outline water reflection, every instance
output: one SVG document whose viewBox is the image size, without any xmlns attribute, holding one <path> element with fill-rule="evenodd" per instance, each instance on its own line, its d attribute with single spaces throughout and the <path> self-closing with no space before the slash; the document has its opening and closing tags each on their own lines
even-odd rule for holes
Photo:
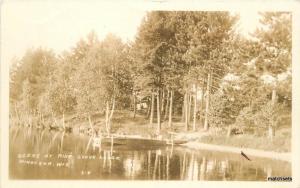
<svg viewBox="0 0 300 188">
<path fill-rule="evenodd" d="M 148 150 L 121 146 L 103 146 L 95 149 L 93 146 L 87 147 L 90 138 L 70 133 L 25 128 L 23 129 L 12 129 L 10 133 L 10 177 L 14 179 L 92 179 L 145 180 L 260 180 L 265 181 L 268 176 L 291 176 L 291 167 L 290 163 L 286 162 L 257 158 L 253 158 L 253 161 L 248 161 L 238 155 L 227 153 L 204 151 L 195 151 L 178 147 L 152 148 Z M 35 156 L 39 154 L 39 159 Z"/>
</svg>

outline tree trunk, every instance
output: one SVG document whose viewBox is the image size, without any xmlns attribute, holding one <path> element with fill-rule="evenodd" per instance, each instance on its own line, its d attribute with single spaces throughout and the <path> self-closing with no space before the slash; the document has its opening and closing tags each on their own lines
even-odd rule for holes
<svg viewBox="0 0 300 188">
<path fill-rule="evenodd" d="M 185 118 L 186 112 L 185 113 L 186 107 L 186 97 L 187 93 L 185 92 L 183 99 L 182 112 L 182 117 L 181 121 L 184 122 L 185 122 Z"/>
<path fill-rule="evenodd" d="M 231 135 L 232 130 L 232 126 L 230 125 L 229 124 L 227 131 L 227 137 L 229 138 Z"/>
<path fill-rule="evenodd" d="M 273 141 L 273 139 L 275 135 L 275 126 L 274 122 L 273 117 L 269 117 L 273 119 L 272 120 L 268 127 L 268 136 L 271 141 Z M 276 108 L 275 107 L 277 96 L 276 91 L 274 88 L 272 91 L 272 108 Z"/>
<path fill-rule="evenodd" d="M 135 118 L 136 114 L 136 95 L 134 91 L 134 95 L 133 98 L 134 96 L 133 102 L 134 100 L 133 104 L 134 102 L 133 106 L 134 104 L 134 111 L 133 118 Z"/>
<path fill-rule="evenodd" d="M 112 109 L 111 109 L 108 121 L 108 130 L 109 130 L 108 134 L 110 134 L 111 126 L 111 120 L 114 112 L 115 106 L 115 98 L 114 96 L 112 103 Z"/>
<path fill-rule="evenodd" d="M 62 120 L 62 124 L 64 131 L 65 129 L 65 119 L 64 116 L 65 118 L 64 113 L 63 111 Z"/>
<path fill-rule="evenodd" d="M 149 101 L 147 103 L 147 119 L 150 118 L 151 106 L 151 101 Z M 151 98 L 149 99 L 151 100 Z"/>
<path fill-rule="evenodd" d="M 163 114 L 165 110 L 164 106 L 165 100 L 165 93 L 163 88 L 162 92 L 161 105 L 161 114 Z"/>
<path fill-rule="evenodd" d="M 197 116 L 196 118 L 197 114 L 197 89 L 196 87 L 196 92 L 194 96 L 194 103 L 193 118 L 193 131 L 197 130 L 196 129 L 196 120 Z"/>
<path fill-rule="evenodd" d="M 105 126 L 107 134 L 109 134 L 109 103 L 107 100 L 106 105 L 106 113 Z"/>
<path fill-rule="evenodd" d="M 158 90 L 157 95 L 157 133 L 159 134 L 161 129 L 161 125 L 160 112 L 160 94 Z"/>
<path fill-rule="evenodd" d="M 154 104 L 155 96 L 154 92 L 152 92 L 151 97 L 151 104 L 150 119 L 150 125 L 152 126 L 153 125 L 153 121 L 154 109 Z"/>
<path fill-rule="evenodd" d="M 52 111 L 51 110 L 52 118 L 56 127 L 58 127 L 59 126 L 54 115 L 54 112 Z M 29 115 L 28 116 L 29 118 Z"/>
<path fill-rule="evenodd" d="M 208 130 L 209 126 L 208 128 L 208 116 L 209 110 L 210 90 L 211 75 L 212 74 L 208 73 L 207 84 L 206 97 L 206 101 L 205 114 L 204 129 L 204 130 Z"/>
<path fill-rule="evenodd" d="M 204 124 L 203 121 L 202 113 L 203 109 L 204 93 L 205 83 L 203 79 L 203 81 L 201 91 L 201 97 L 199 111 L 199 118 L 200 126 L 202 126 Z"/>
<path fill-rule="evenodd" d="M 91 119 L 91 115 L 90 114 L 88 115 L 89 125 L 92 131 L 92 135 L 93 134 L 95 133 Z"/>
<path fill-rule="evenodd" d="M 269 125 L 268 132 L 268 136 L 271 141 L 273 141 L 274 133 L 275 133 L 274 128 L 272 125 Z"/>
<path fill-rule="evenodd" d="M 188 121 L 190 124 L 191 120 L 191 113 L 192 109 L 191 111 L 192 105 L 192 96 L 193 95 L 189 94 L 188 107 Z"/>
<path fill-rule="evenodd" d="M 189 109 L 188 111 L 189 106 L 188 102 L 189 103 L 188 97 L 189 97 L 187 93 L 185 95 L 185 102 L 186 100 L 185 105 L 185 130 L 188 131 L 188 128 L 189 124 L 188 126 L 189 122 L 189 111 L 188 113 Z"/>
<path fill-rule="evenodd" d="M 164 120 L 166 120 L 167 119 L 168 111 L 169 104 L 170 100 L 170 91 L 168 88 L 167 97 L 167 102 L 165 107 Z"/>
<path fill-rule="evenodd" d="M 168 127 L 171 128 L 172 126 L 172 113 L 173 99 L 174 91 L 171 90 L 170 94 L 170 98 L 169 111 L 169 118 Z"/>
</svg>

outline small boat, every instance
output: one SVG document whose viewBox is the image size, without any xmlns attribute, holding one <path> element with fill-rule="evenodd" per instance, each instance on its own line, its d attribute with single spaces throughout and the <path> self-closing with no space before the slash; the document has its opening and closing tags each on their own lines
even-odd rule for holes
<svg viewBox="0 0 300 188">
<path fill-rule="evenodd" d="M 101 139 L 101 143 L 105 145 L 109 144 L 117 145 L 124 145 L 132 147 L 140 148 L 159 147 L 170 145 L 178 145 L 186 143 L 188 141 L 182 140 L 174 140 L 160 139 L 142 138 L 115 137 L 105 137 Z"/>
<path fill-rule="evenodd" d="M 173 144 L 176 145 L 180 145 L 184 144 L 188 142 L 187 140 L 173 140 Z"/>
</svg>

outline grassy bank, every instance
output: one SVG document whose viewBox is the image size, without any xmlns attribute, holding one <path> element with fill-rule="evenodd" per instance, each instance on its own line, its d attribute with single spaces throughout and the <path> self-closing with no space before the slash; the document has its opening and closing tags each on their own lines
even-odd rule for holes
<svg viewBox="0 0 300 188">
<path fill-rule="evenodd" d="M 291 130 L 288 128 L 284 128 L 276 131 L 276 135 L 273 141 L 271 141 L 265 136 L 260 136 L 248 134 L 234 135 L 228 137 L 223 133 L 216 134 L 213 130 L 206 132 L 201 129 L 197 130 L 196 132 L 192 131 L 185 131 L 184 124 L 180 121 L 180 117 L 175 117 L 173 122 L 172 129 L 167 126 L 167 121 L 162 123 L 161 135 L 166 137 L 168 134 L 168 132 L 173 132 L 177 133 L 176 137 L 180 139 L 185 139 L 194 142 L 237 147 L 242 148 L 249 148 L 263 150 L 267 151 L 282 152 L 291 152 Z M 112 133 L 116 134 L 133 135 L 140 135 L 146 137 L 154 137 L 156 130 L 156 122 L 151 126 L 148 119 L 143 115 L 138 114 L 134 118 L 132 112 L 126 111 L 121 112 L 115 112 L 112 122 Z M 104 125 L 104 116 L 96 115 L 92 118 L 96 128 L 101 130 L 101 132 L 105 132 Z M 75 126 L 82 125 L 87 127 L 89 126 L 87 121 L 83 121 L 80 123 L 74 123 Z"/>
<path fill-rule="evenodd" d="M 256 161 L 257 160 L 252 158 L 254 157 L 266 158 L 280 160 L 284 161 L 291 162 L 291 154 L 290 152 L 286 152 L 282 153 L 283 152 L 267 151 L 258 149 L 244 148 L 229 146 L 210 144 L 203 143 L 197 142 L 189 142 L 185 144 L 184 145 L 189 148 L 193 149 L 205 151 L 205 150 L 217 152 L 228 153 L 234 153 L 240 155 L 241 153 L 242 152 L 251 158 L 250 160 L 252 161 Z"/>
<path fill-rule="evenodd" d="M 284 128 L 276 131 L 276 135 L 273 141 L 271 141 L 265 136 L 260 136 L 248 134 L 233 135 L 230 137 L 226 137 L 226 131 L 217 133 L 213 128 L 208 131 L 204 131 L 200 128 L 195 131 L 186 131 L 185 128 L 184 123 L 181 122 L 181 118 L 175 116 L 173 121 L 172 128 L 169 128 L 167 121 L 162 122 L 162 128 L 160 132 L 160 135 L 165 138 L 169 136 L 168 132 L 175 132 L 175 138 L 187 140 L 194 143 L 203 143 L 224 146 L 231 146 L 241 148 L 246 148 L 278 152 L 291 152 L 291 132 L 290 128 Z M 128 111 L 115 111 L 111 124 L 111 133 L 122 135 L 136 135 L 144 137 L 156 137 L 156 127 L 155 118 L 153 125 L 149 125 L 149 120 L 143 115 L 137 114 L 134 118 L 132 112 Z M 65 125 L 73 128 L 74 133 L 80 129 L 89 129 L 90 126 L 87 118 L 81 117 L 76 117 L 73 115 L 67 115 L 65 119 Z M 105 133 L 105 118 L 104 114 L 94 114 L 92 117 L 93 126 L 95 130 Z M 63 119 L 57 119 L 56 121 L 59 126 Z M 48 119 L 49 123 L 51 123 L 52 119 Z"/>
<path fill-rule="evenodd" d="M 267 151 L 284 152 L 290 152 L 291 150 L 291 138 L 289 135 L 288 137 L 280 135 L 274 137 L 274 140 L 272 141 L 265 137 L 261 137 L 250 135 L 241 135 L 229 137 L 229 138 L 224 135 L 208 135 L 200 138 L 198 141 L 202 143 L 212 144 L 219 145 L 232 146 L 242 148 L 249 148 L 263 150 Z"/>
</svg>

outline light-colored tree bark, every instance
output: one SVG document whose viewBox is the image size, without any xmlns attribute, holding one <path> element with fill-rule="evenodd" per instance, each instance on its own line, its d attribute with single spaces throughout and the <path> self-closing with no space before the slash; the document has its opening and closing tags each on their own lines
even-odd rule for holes
<svg viewBox="0 0 300 188">
<path fill-rule="evenodd" d="M 65 126 L 65 116 L 63 111 L 62 119 L 62 123 L 63 129 L 67 128 Z"/>
<path fill-rule="evenodd" d="M 150 124 L 152 127 L 153 123 L 154 110 L 155 102 L 154 104 L 155 100 L 155 94 L 156 93 L 152 92 L 151 97 L 151 102 L 150 117 Z"/>
<path fill-rule="evenodd" d="M 160 134 L 161 127 L 161 123 L 160 114 L 161 116 L 160 111 L 160 95 L 158 90 L 157 95 L 157 133 Z"/>
<path fill-rule="evenodd" d="M 161 100 L 161 111 L 160 109 L 161 113 L 162 114 L 163 114 L 165 110 L 164 106 L 165 107 L 164 105 L 165 101 L 165 92 L 163 88 L 162 90 L 162 94 L 161 97 L 162 95 Z"/>
<path fill-rule="evenodd" d="M 106 102 L 106 130 L 108 135 L 110 134 L 111 126 L 111 120 L 114 112 L 115 106 L 115 97 L 113 97 L 112 102 L 112 106 L 111 111 L 109 105 L 109 101 Z"/>
<path fill-rule="evenodd" d="M 172 89 L 170 92 L 170 97 L 169 112 L 169 118 L 168 127 L 171 128 L 172 128 L 172 115 L 173 111 L 172 113 L 173 103 L 173 98 L 174 92 Z"/>
<path fill-rule="evenodd" d="M 192 97 L 191 93 L 189 93 L 188 98 L 188 121 L 190 124 L 191 120 L 191 115 L 192 101 Z"/>
<path fill-rule="evenodd" d="M 108 120 L 109 118 L 109 103 L 110 102 L 106 101 L 106 109 L 105 118 L 106 116 L 105 121 L 105 126 L 107 134 L 109 134 Z"/>
<path fill-rule="evenodd" d="M 208 128 L 208 117 L 209 111 L 210 95 L 210 89 L 211 77 L 211 73 L 208 73 L 207 84 L 206 95 L 206 99 L 205 114 L 204 129 L 204 130 L 208 130 L 209 126 Z"/>
<path fill-rule="evenodd" d="M 91 115 L 89 113 L 88 117 L 89 125 L 91 129 L 93 134 L 94 134 L 94 129 L 93 124 L 91 119 Z"/>
<path fill-rule="evenodd" d="M 188 131 L 189 123 L 189 96 L 187 93 L 185 96 L 185 102 L 186 100 L 185 105 L 185 130 Z"/>
<path fill-rule="evenodd" d="M 169 108 L 170 96 L 170 91 L 168 88 L 167 95 L 167 102 L 165 108 L 164 116 L 164 120 L 166 120 L 168 115 L 168 108 L 169 110 L 168 106 Z"/>
<path fill-rule="evenodd" d="M 112 108 L 110 112 L 109 121 L 109 130 L 111 130 L 111 121 L 114 113 L 115 105 L 115 101 L 116 103 L 115 98 L 115 96 L 112 101 Z"/>
<path fill-rule="evenodd" d="M 133 100 L 133 106 L 134 110 L 133 108 L 134 112 L 133 117 L 134 119 L 136 115 L 136 94 L 134 91 Z"/>
<path fill-rule="evenodd" d="M 193 117 L 193 131 L 197 130 L 196 129 L 196 125 L 197 115 L 197 86 L 196 89 L 194 96 L 194 102 Z"/>
<path fill-rule="evenodd" d="M 183 97 L 182 112 L 182 120 L 181 118 L 182 122 L 185 122 L 186 110 L 186 97 L 187 93 L 185 92 Z"/>
<path fill-rule="evenodd" d="M 232 129 L 232 125 L 229 125 L 227 129 L 227 135 L 225 136 L 230 137 L 231 135 Z"/>
<path fill-rule="evenodd" d="M 201 97 L 199 111 L 200 117 L 199 115 L 199 120 L 200 126 L 203 126 L 204 125 L 203 120 L 203 115 L 202 110 L 203 112 L 204 97 L 204 92 L 205 84 L 204 79 L 202 84 L 201 91 Z"/>
</svg>

